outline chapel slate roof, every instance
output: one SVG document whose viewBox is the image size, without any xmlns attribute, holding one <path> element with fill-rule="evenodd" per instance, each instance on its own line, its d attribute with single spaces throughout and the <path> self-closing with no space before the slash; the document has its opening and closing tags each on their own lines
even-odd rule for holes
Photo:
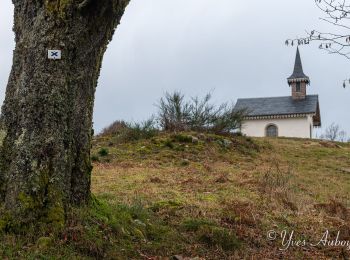
<svg viewBox="0 0 350 260">
<path fill-rule="evenodd" d="M 248 117 L 280 115 L 309 114 L 315 114 L 319 113 L 319 106 L 318 95 L 306 95 L 305 99 L 295 100 L 290 96 L 280 97 L 254 98 L 238 99 L 235 106 L 235 110 L 239 110 L 246 109 L 247 111 Z"/>
</svg>

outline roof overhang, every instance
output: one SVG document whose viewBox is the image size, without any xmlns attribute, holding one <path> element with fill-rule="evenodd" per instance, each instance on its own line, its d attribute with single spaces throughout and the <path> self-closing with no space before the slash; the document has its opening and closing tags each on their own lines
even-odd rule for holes
<svg viewBox="0 0 350 260">
<path fill-rule="evenodd" d="M 271 119 L 278 119 L 295 118 L 300 118 L 310 116 L 316 116 L 316 114 L 314 113 L 303 113 L 299 114 L 287 114 L 269 115 L 262 115 L 248 116 L 244 117 L 244 120 L 254 120 Z"/>
<path fill-rule="evenodd" d="M 308 77 L 305 77 L 301 78 L 288 78 L 287 81 L 288 79 L 288 84 L 290 85 L 297 82 L 306 82 L 306 84 L 310 84 L 310 79 Z"/>
</svg>

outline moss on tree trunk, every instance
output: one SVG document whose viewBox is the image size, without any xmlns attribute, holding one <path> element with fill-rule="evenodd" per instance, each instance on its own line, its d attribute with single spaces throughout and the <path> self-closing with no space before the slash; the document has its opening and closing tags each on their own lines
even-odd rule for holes
<svg viewBox="0 0 350 260">
<path fill-rule="evenodd" d="M 129 0 L 13 0 L 15 8 L 15 23 L 14 28 L 16 40 L 12 69 L 7 87 L 1 118 L 6 133 L 1 150 L 0 167 L 0 199 L 2 215 L 0 222 L 0 228 L 19 228 L 25 225 L 41 222 L 50 223 L 60 226 L 64 224 L 66 210 L 73 204 L 79 205 L 88 203 L 90 196 L 90 180 L 91 170 L 90 153 L 92 133 L 92 119 L 95 90 L 101 66 L 103 55 Z M 62 60 L 49 60 L 46 53 L 50 49 L 62 49 Z"/>
</svg>

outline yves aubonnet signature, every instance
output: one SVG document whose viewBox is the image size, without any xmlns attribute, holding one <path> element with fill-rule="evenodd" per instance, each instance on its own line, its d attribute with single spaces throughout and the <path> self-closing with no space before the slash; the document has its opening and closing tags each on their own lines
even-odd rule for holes
<svg viewBox="0 0 350 260">
<path fill-rule="evenodd" d="M 284 230 L 279 232 L 272 230 L 267 232 L 267 240 L 273 241 L 281 239 L 281 245 L 280 250 L 287 250 L 293 247 L 309 247 L 307 246 L 316 247 L 341 247 L 346 249 L 350 251 L 350 240 L 344 240 L 340 239 L 340 231 L 337 232 L 336 236 L 332 236 L 327 229 L 319 238 L 316 238 L 314 242 L 307 241 L 306 239 L 297 239 L 294 231 L 289 231 Z"/>
</svg>

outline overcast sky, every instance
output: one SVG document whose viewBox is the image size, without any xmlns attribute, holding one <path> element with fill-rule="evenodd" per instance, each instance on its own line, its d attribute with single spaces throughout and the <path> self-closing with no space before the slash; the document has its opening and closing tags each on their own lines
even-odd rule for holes
<svg viewBox="0 0 350 260">
<path fill-rule="evenodd" d="M 147 118 L 156 111 L 154 104 L 167 91 L 180 90 L 187 95 L 201 95 L 214 90 L 214 102 L 235 101 L 239 98 L 291 95 L 286 79 L 292 73 L 296 49 L 283 45 L 286 38 L 303 36 L 306 29 L 317 29 L 325 31 L 330 27 L 317 19 L 323 14 L 315 7 L 314 0 L 254 0 L 246 1 L 222 0 L 132 0 L 105 55 L 96 95 L 94 119 L 94 126 L 96 133 L 114 120 L 121 119 L 139 121 Z M 314 45 L 300 47 L 301 54 L 305 73 L 311 78 L 311 85 L 307 90 L 309 94 L 319 94 L 323 127 L 335 122 L 339 124 L 350 134 L 350 88 L 342 89 L 342 80 L 350 76 L 349 70 L 350 62 L 343 57 L 325 54 Z M 0 103 L 3 99 L 11 65 L 14 37 L 12 31 L 13 17 L 11 0 L 1 0 L 0 13 Z"/>
</svg>

